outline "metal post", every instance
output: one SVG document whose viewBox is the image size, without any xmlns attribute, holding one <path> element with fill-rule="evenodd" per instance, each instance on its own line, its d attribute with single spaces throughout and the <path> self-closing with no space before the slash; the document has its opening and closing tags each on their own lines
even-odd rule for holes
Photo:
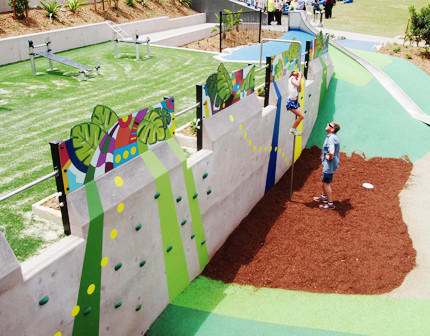
<svg viewBox="0 0 430 336">
<path fill-rule="evenodd" d="M 115 56 L 116 58 L 120 57 L 118 55 L 118 38 L 117 33 L 118 32 L 114 31 L 114 42 Z"/>
<path fill-rule="evenodd" d="M 86 80 L 85 75 L 85 71 L 82 65 L 80 68 L 79 74 L 80 72 L 80 79 L 82 80 Z"/>
<path fill-rule="evenodd" d="M 222 51 L 222 11 L 220 11 L 219 14 L 219 22 L 220 44 L 220 54 Z"/>
<path fill-rule="evenodd" d="M 47 37 L 46 40 L 47 52 L 51 52 L 53 50 L 50 48 L 50 44 L 51 42 L 49 37 Z M 51 59 L 47 59 L 49 60 L 49 64 L 51 72 L 53 70 L 54 70 L 52 61 Z"/>
<path fill-rule="evenodd" d="M 31 64 L 31 67 L 33 75 L 36 75 L 36 71 L 34 55 L 34 45 L 32 40 L 28 40 L 29 46 L 29 52 Z"/>
<path fill-rule="evenodd" d="M 308 70 L 310 59 L 310 55 L 311 41 L 306 41 L 306 53 L 305 58 L 304 75 L 306 79 L 308 76 Z"/>
<path fill-rule="evenodd" d="M 271 57 L 266 57 L 266 67 L 265 86 L 265 92 L 264 107 L 268 106 L 269 102 L 270 85 L 271 81 L 270 82 L 271 68 L 270 66 L 271 62 Z"/>
<path fill-rule="evenodd" d="M 148 36 L 146 41 L 147 47 L 147 57 L 149 58 L 151 57 L 150 50 L 150 40 Z"/>
<path fill-rule="evenodd" d="M 59 145 L 63 142 L 60 140 L 55 140 L 50 142 L 51 154 L 53 162 L 53 166 L 54 170 L 59 171 L 55 178 L 58 194 L 59 192 L 59 201 L 62 218 L 63 225 L 64 229 L 64 233 L 67 235 L 71 234 L 69 217 L 68 214 L 67 201 L 64 186 L 61 163 L 60 158 L 60 151 L 66 150 L 64 145 Z"/>
<path fill-rule="evenodd" d="M 259 19 L 259 38 L 258 42 L 261 43 L 261 39 L 262 23 L 262 11 L 260 8 Z"/>
<path fill-rule="evenodd" d="M 196 87 L 196 102 L 200 104 L 196 107 L 196 116 L 197 138 L 197 149 L 198 151 L 202 149 L 203 147 L 203 115 L 202 111 L 203 109 L 202 98 L 203 88 L 203 84 L 197 84 Z"/>
<path fill-rule="evenodd" d="M 139 44 L 138 39 L 139 41 L 139 35 L 137 30 L 136 29 L 134 37 L 136 53 L 136 60 L 139 60 L 140 59 L 139 50 Z"/>
</svg>

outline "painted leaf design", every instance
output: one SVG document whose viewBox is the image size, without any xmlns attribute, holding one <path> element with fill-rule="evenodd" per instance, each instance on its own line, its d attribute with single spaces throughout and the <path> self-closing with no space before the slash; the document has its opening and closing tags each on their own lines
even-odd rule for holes
<svg viewBox="0 0 430 336">
<path fill-rule="evenodd" d="M 221 63 L 218 68 L 217 73 L 209 76 L 206 82 L 208 89 L 208 94 L 215 106 L 219 106 L 230 97 L 233 91 L 233 87 L 230 75 L 227 71 L 224 65 Z"/>
<path fill-rule="evenodd" d="M 288 60 L 291 62 L 298 57 L 299 51 L 299 45 L 296 43 L 291 43 L 289 50 L 289 53 Z"/>
<path fill-rule="evenodd" d="M 91 118 L 91 122 L 99 126 L 103 131 L 107 133 L 109 130 L 118 120 L 119 119 L 117 115 L 113 110 L 106 106 L 102 105 L 98 105 L 94 108 L 93 113 Z"/>
<path fill-rule="evenodd" d="M 316 57 L 320 57 L 321 55 L 323 45 L 324 41 L 324 39 L 322 33 L 318 34 L 318 35 L 316 39 L 316 43 L 315 50 Z"/>
<path fill-rule="evenodd" d="M 166 131 L 164 125 L 163 119 L 160 115 L 156 110 L 151 110 L 147 112 L 144 118 L 139 125 L 137 131 L 138 140 L 146 144 L 154 144 L 158 141 L 165 140 L 166 136 Z"/>
<path fill-rule="evenodd" d="M 252 93 L 254 91 L 255 83 L 255 68 L 253 65 L 251 69 L 248 73 L 244 81 L 243 86 L 243 91 L 247 91 L 250 88 Z M 282 61 L 281 62 L 282 64 Z M 278 63 L 279 65 L 279 62 Z"/>
<path fill-rule="evenodd" d="M 161 107 L 158 107 L 154 109 L 160 116 L 163 122 L 163 128 L 166 129 L 167 129 L 170 124 L 172 118 L 170 113 L 165 109 Z"/>
<path fill-rule="evenodd" d="M 71 129 L 71 135 L 70 137 L 72 140 L 76 155 L 78 158 L 84 165 L 89 166 L 90 163 L 96 149 L 106 133 L 97 125 L 93 123 L 82 123 L 75 126 Z"/>
</svg>

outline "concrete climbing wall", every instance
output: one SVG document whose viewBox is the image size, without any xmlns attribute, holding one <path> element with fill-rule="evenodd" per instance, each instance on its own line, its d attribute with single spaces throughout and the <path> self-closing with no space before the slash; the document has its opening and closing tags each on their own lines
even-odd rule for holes
<svg viewBox="0 0 430 336">
<path fill-rule="evenodd" d="M 287 133 L 293 121 L 293 114 L 284 110 L 287 94 L 287 77 L 282 77 L 271 85 L 269 106 L 262 109 L 255 94 L 250 95 L 204 121 L 204 148 L 187 159 L 175 138 L 170 139 L 81 187 L 67 195 L 72 235 L 63 239 L 42 254 L 19 265 L 4 237 L 0 235 L 0 335 L 143 335 L 164 308 L 198 275 L 231 233 L 265 193 L 270 156 L 276 156 L 275 178 L 277 182 L 293 163 L 293 137 Z M 309 74 L 300 98 L 306 113 L 302 128 L 304 136 L 295 143 L 296 160 L 304 147 L 313 127 L 321 100 L 328 86 L 333 70 L 330 57 L 325 55 L 310 62 Z M 278 144 L 275 149 L 271 146 L 277 117 L 279 125 Z"/>
</svg>

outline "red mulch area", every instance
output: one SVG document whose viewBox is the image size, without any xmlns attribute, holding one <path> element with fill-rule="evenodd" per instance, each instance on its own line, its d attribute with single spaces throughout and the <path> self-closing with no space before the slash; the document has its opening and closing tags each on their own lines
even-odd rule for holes
<svg viewBox="0 0 430 336">
<path fill-rule="evenodd" d="M 315 147 L 304 151 L 294 167 L 294 182 L 292 202 L 288 201 L 290 181 L 288 172 L 262 199 L 231 235 L 206 268 L 203 275 L 229 283 L 325 293 L 366 294 L 379 294 L 388 292 L 401 285 L 407 273 L 414 269 L 416 253 L 400 210 L 398 194 L 403 189 L 412 169 L 412 162 L 400 159 L 373 158 L 368 160 L 357 154 L 351 156 L 341 153 L 341 165 L 334 177 L 333 188 L 336 210 L 319 210 L 317 202 L 312 201 L 312 197 L 321 194 L 321 176 L 320 149 Z M 373 183 L 375 189 L 366 189 L 361 185 L 365 182 Z"/>
</svg>

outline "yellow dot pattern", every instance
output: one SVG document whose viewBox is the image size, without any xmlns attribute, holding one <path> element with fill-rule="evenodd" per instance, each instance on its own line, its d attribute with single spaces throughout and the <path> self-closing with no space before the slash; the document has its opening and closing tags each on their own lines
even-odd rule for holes
<svg viewBox="0 0 430 336">
<path fill-rule="evenodd" d="M 124 209 L 124 203 L 119 203 L 117 207 L 118 214 L 119 213 L 121 213 Z"/>
<path fill-rule="evenodd" d="M 74 317 L 78 315 L 80 311 L 80 306 L 76 305 L 72 310 L 71 315 Z"/>
<path fill-rule="evenodd" d="M 88 293 L 86 294 L 91 295 L 94 293 L 95 289 L 95 285 L 93 284 L 92 284 L 88 287 L 87 292 Z"/>
<path fill-rule="evenodd" d="M 123 185 L 123 181 L 121 177 L 117 176 L 114 178 L 114 180 L 115 184 L 119 187 L 121 187 Z"/>
</svg>

